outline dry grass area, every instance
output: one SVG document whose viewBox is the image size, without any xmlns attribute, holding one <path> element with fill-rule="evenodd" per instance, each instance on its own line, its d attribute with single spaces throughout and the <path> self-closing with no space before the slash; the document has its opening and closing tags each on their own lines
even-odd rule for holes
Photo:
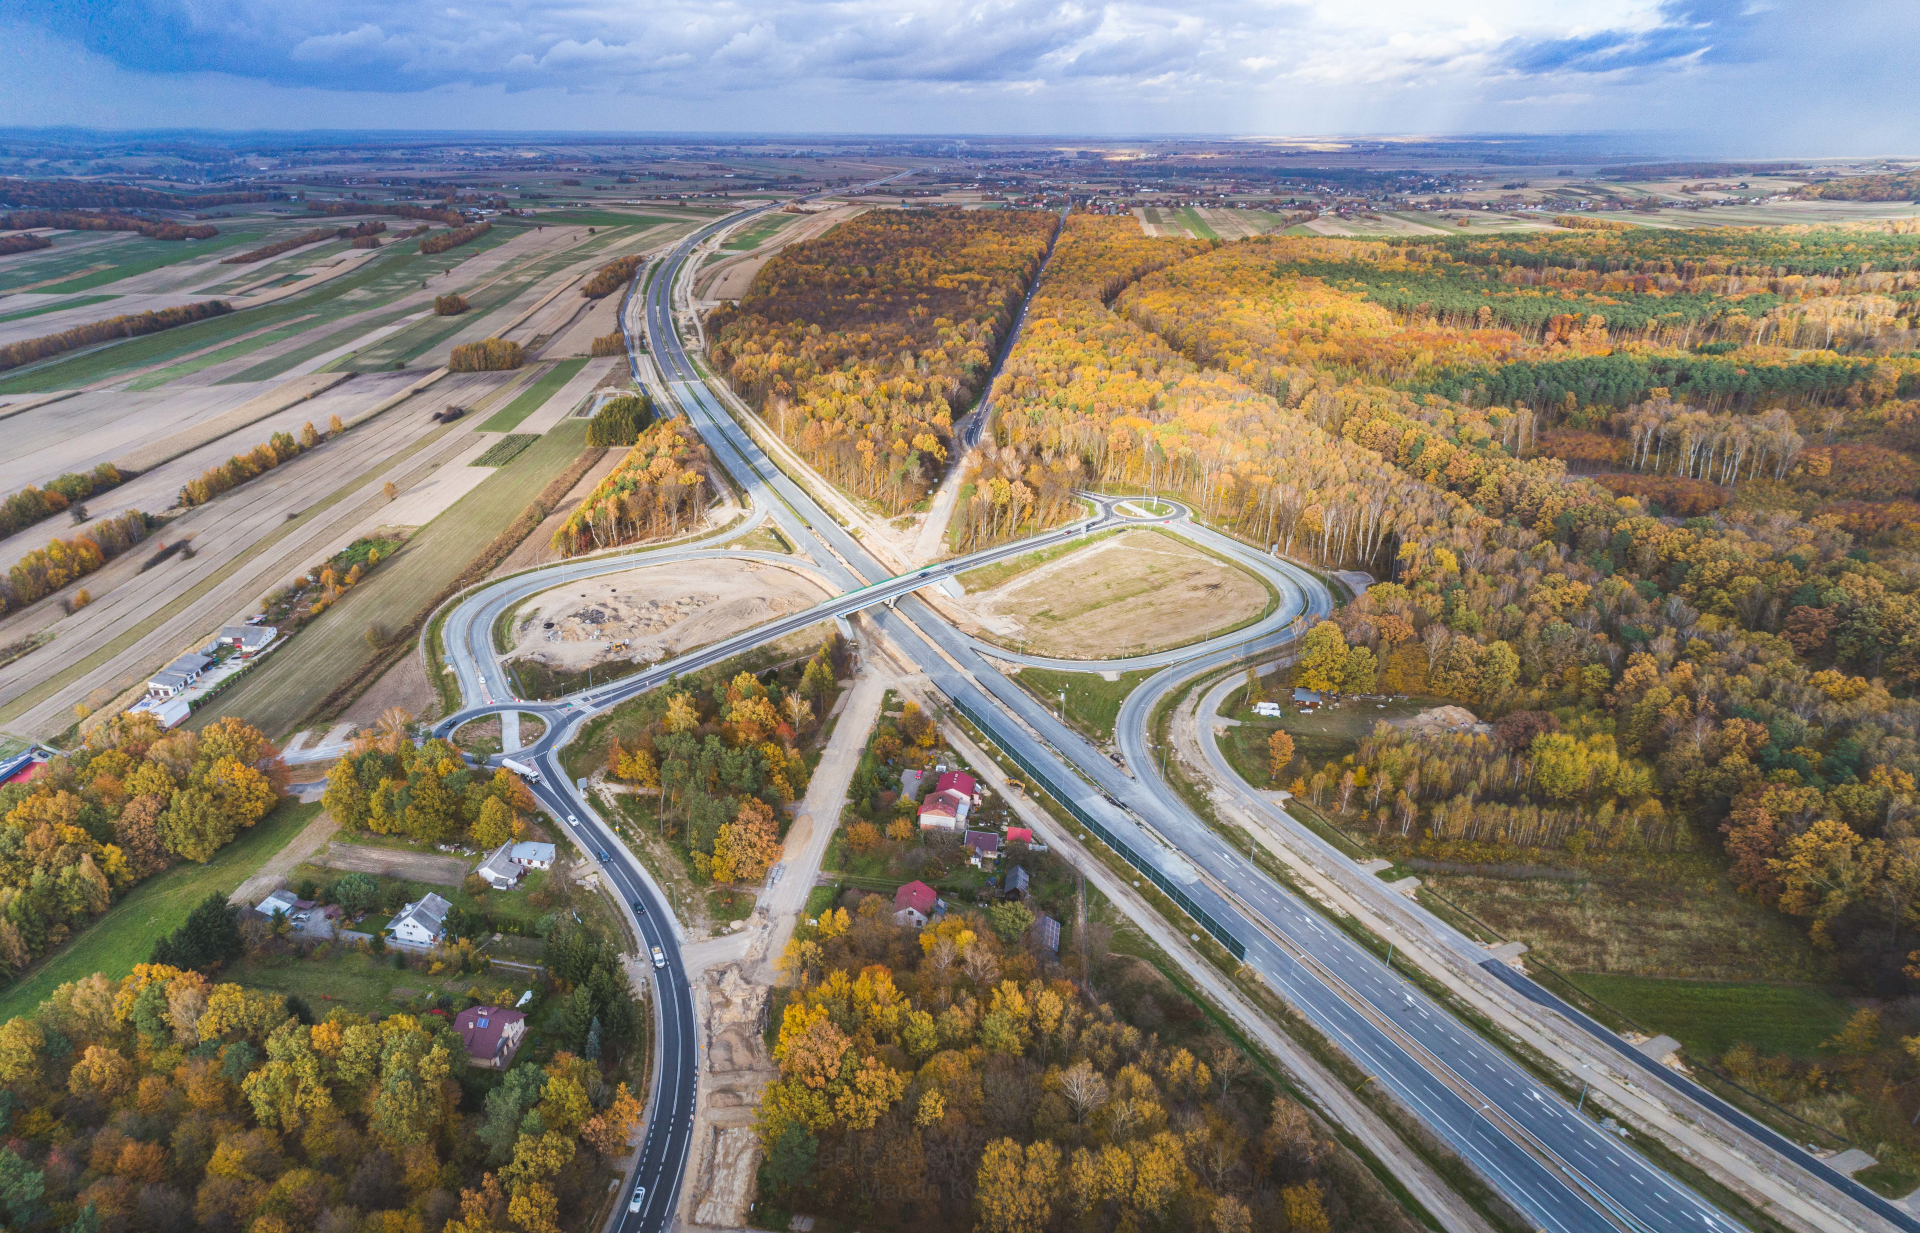
<svg viewBox="0 0 1920 1233">
<path fill-rule="evenodd" d="M 511 659 L 537 662 L 570 673 L 611 660 L 653 662 L 691 650 L 773 618 L 809 607 L 827 597 L 825 590 L 799 573 L 753 561 L 709 560 L 643 567 L 581 581 L 544 592 L 522 606 L 514 617 Z"/>
<path fill-rule="evenodd" d="M 1031 653 L 1066 658 L 1105 658 L 1185 645 L 1260 616 L 1273 598 L 1266 585 L 1253 576 L 1171 536 L 1148 530 L 1133 530 L 1060 557 L 963 601 L 966 609 L 995 640 Z"/>
<path fill-rule="evenodd" d="M 1735 892 L 1716 862 L 1705 856 L 1636 854 L 1609 859 L 1588 858 L 1585 880 L 1516 879 L 1416 870 L 1422 880 L 1508 938 L 1526 942 L 1534 954 L 1559 970 L 1727 981 L 1818 982 L 1826 978 L 1825 964 L 1791 923 Z"/>
</svg>

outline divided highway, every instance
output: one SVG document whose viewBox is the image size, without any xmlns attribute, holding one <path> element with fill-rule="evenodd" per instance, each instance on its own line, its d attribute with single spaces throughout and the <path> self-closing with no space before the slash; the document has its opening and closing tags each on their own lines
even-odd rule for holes
<svg viewBox="0 0 1920 1233">
<path fill-rule="evenodd" d="M 518 755 L 541 772 L 534 792 L 598 859 L 624 900 L 633 905 L 643 948 L 661 947 L 665 964 L 658 969 L 660 1069 L 636 1183 L 647 1191 L 641 1209 L 614 1222 L 619 1233 L 648 1233 L 669 1226 L 690 1151 L 698 1058 L 690 995 L 671 913 L 647 874 L 566 778 L 556 754 L 590 717 L 665 681 L 824 619 L 867 609 L 891 642 L 984 727 L 993 742 L 1063 788 L 1072 805 L 1133 848 L 1217 922 L 1252 968 L 1543 1230 L 1561 1231 L 1735 1230 L 1739 1226 L 1596 1124 L 1241 857 L 1155 774 L 1147 722 L 1155 704 L 1198 676 L 1289 642 L 1298 627 L 1332 608 L 1326 588 L 1313 574 L 1186 520 L 1128 518 L 1099 497 L 1095 516 L 1073 527 L 895 577 L 771 461 L 731 416 L 680 343 L 672 313 L 675 287 L 700 241 L 761 211 L 733 215 L 679 244 L 622 314 L 631 344 L 643 328 L 666 388 L 743 491 L 754 520 L 770 519 L 839 596 L 626 678 L 545 703 L 515 702 L 492 647 L 492 625 L 518 599 L 570 579 L 701 555 L 740 557 L 693 542 L 684 547 L 574 561 L 506 579 L 467 596 L 446 622 L 445 642 L 469 706 L 435 727 L 440 734 L 481 713 L 518 708 L 548 720 L 543 738 Z M 963 570 L 1103 527 L 1153 521 L 1258 571 L 1281 591 L 1279 608 L 1255 626 L 1180 652 L 1092 664 L 1030 660 L 1079 670 L 1163 667 L 1124 703 L 1116 732 L 1130 774 L 1064 724 L 987 660 L 1023 661 L 1023 656 L 979 643 L 951 626 L 913 593 Z"/>
</svg>

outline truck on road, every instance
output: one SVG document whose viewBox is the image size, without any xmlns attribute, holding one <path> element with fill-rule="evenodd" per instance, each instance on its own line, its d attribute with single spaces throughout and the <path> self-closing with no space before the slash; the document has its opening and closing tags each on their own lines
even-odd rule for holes
<svg viewBox="0 0 1920 1233">
<path fill-rule="evenodd" d="M 539 772 L 529 765 L 510 758 L 503 758 L 501 764 L 504 768 L 513 772 L 530 783 L 538 783 L 542 780 Z"/>
</svg>

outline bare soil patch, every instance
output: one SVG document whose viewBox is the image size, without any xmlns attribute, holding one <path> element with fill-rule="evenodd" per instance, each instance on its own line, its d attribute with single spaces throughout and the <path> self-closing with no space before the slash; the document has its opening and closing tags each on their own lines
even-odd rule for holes
<svg viewBox="0 0 1920 1233">
<path fill-rule="evenodd" d="M 437 706 L 437 699 L 419 655 L 411 654 L 404 657 L 385 673 L 341 715 L 342 720 L 358 726 L 375 724 L 381 714 L 396 706 L 416 719 L 430 718 Z"/>
<path fill-rule="evenodd" d="M 1149 530 L 1135 530 L 1097 543 L 1022 574 L 1001 585 L 967 597 L 963 605 L 996 641 L 1031 653 L 1066 658 L 1105 658 L 1185 645 L 1259 616 L 1270 602 L 1270 592 L 1257 578 L 1173 537 Z"/>
<path fill-rule="evenodd" d="M 537 595 L 515 614 L 511 659 L 535 661 L 560 670 L 575 671 L 610 660 L 654 662 L 691 650 L 776 617 L 804 609 L 828 597 L 820 586 L 796 572 L 752 561 L 707 560 L 645 567 L 584 580 Z"/>
<path fill-rule="evenodd" d="M 459 858 L 335 841 L 311 858 L 312 863 L 334 869 L 385 875 L 448 886 L 459 886 L 473 867 L 471 862 Z"/>
</svg>

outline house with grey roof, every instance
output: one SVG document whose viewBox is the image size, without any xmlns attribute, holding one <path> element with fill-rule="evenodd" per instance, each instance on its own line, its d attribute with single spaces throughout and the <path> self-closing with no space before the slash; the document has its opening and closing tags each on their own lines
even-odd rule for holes
<svg viewBox="0 0 1920 1233">
<path fill-rule="evenodd" d="M 407 905 L 390 922 L 388 932 L 395 941 L 404 945 L 429 946 L 439 941 L 444 932 L 444 920 L 452 905 L 436 893 L 429 892 L 421 900 Z"/>
</svg>

